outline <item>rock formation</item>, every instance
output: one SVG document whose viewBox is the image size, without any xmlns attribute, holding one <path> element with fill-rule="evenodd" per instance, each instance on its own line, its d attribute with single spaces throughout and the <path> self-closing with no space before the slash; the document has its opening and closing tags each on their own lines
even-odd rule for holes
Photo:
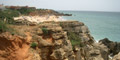
<svg viewBox="0 0 120 60">
<path fill-rule="evenodd" d="M 120 53 L 119 53 L 113 57 L 113 60 L 120 60 Z"/>
<path fill-rule="evenodd" d="M 113 54 L 111 55 L 113 56 L 119 53 L 120 51 L 120 43 L 111 41 L 107 38 L 105 38 L 99 41 L 99 42 L 105 45 L 109 50 L 109 54 Z"/>
<path fill-rule="evenodd" d="M 64 21 L 60 22 L 45 22 L 38 24 L 22 25 L 10 26 L 14 28 L 15 28 L 17 32 L 20 32 L 14 35 L 6 32 L 7 33 L 1 33 L 0 36 L 0 60 L 117 60 L 119 59 L 120 51 L 120 43 L 109 41 L 109 40 L 105 38 L 106 39 L 100 40 L 97 44 L 94 39 L 90 34 L 90 32 L 88 28 L 84 23 L 76 21 Z M 80 43 L 84 44 L 84 46 L 80 46 L 76 45 L 74 47 L 72 46 L 70 38 L 68 38 L 69 34 L 67 33 L 71 32 L 75 34 L 79 37 L 82 42 Z M 113 54 L 112 57 L 114 58 L 110 59 L 109 56 L 112 54 Z M 32 48 L 32 43 L 34 43 L 33 47 Z"/>
<path fill-rule="evenodd" d="M 8 33 L 3 33 L 1 34 L 0 35 L 0 60 L 30 60 L 30 56 L 31 57 L 29 53 L 29 48 L 30 48 L 29 44 L 30 44 L 31 37 L 29 33 L 26 33 L 27 37 L 25 38 L 13 35 L 11 35 Z"/>
<path fill-rule="evenodd" d="M 26 38 L 15 36 L 10 34 L 6 35 L 8 34 L 2 35 L 5 33 L 0 34 L 0 42 L 2 45 L 0 46 L 1 50 L 0 57 L 4 59 L 5 58 L 9 60 L 9 59 L 12 60 L 26 60 L 24 59 L 29 60 L 75 60 L 75 57 L 72 47 L 70 40 L 69 41 L 66 33 L 67 32 L 63 31 L 63 29 L 58 25 L 60 24 L 45 23 L 41 23 L 43 24 L 40 24 L 36 26 L 30 26 L 25 28 L 25 26 L 14 26 L 14 28 L 19 29 L 17 30 L 21 33 L 22 31 L 24 35 L 25 32 L 23 31 L 26 31 L 30 33 L 31 33 L 31 37 L 32 38 L 27 38 L 30 37 L 28 34 Z M 37 45 L 36 48 L 30 48 L 30 39 L 32 43 L 33 42 L 36 42 Z M 8 45 L 6 46 L 5 44 L 7 43 Z M 6 52 L 6 51 L 10 51 L 11 52 Z M 5 55 L 7 54 L 9 53 L 9 55 Z M 30 55 L 30 59 L 29 57 Z M 30 29 L 32 30 L 29 30 Z M 5 43 L 2 43 L 3 42 Z"/>
<path fill-rule="evenodd" d="M 42 25 L 41 23 L 38 27 L 42 29 L 41 34 L 40 32 L 36 32 L 38 38 L 37 43 L 38 41 L 38 47 L 40 55 L 40 56 L 42 59 L 43 60 L 75 60 L 75 58 L 74 54 L 72 50 L 72 46 L 69 40 L 68 39 L 66 32 L 62 30 L 62 29 L 58 24 L 44 23 Z M 40 31 L 39 29 L 38 31 Z M 44 31 L 45 30 L 47 31 Z M 46 33 L 47 32 L 49 33 Z"/>
<path fill-rule="evenodd" d="M 93 43 L 94 42 L 94 38 L 90 35 L 90 32 L 88 28 L 84 23 L 76 21 L 62 21 L 61 20 L 60 25 L 63 29 L 63 30 L 68 32 L 72 32 L 78 35 L 81 39 L 83 41 L 87 43 Z"/>
<path fill-rule="evenodd" d="M 92 45 L 88 45 L 83 47 L 75 47 L 76 60 L 108 60 L 108 49 L 106 48 L 107 47 L 102 44 L 98 44 L 96 43 Z"/>
</svg>

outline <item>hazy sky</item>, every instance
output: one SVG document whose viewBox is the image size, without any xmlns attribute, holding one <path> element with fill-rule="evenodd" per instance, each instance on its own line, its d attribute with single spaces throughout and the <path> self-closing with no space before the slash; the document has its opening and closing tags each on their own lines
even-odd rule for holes
<svg viewBox="0 0 120 60">
<path fill-rule="evenodd" d="M 75 10 L 90 11 L 111 11 L 120 12 L 120 0 L 0 0 L 0 4 L 4 3 L 2 4 L 7 5 L 23 5 L 34 6 L 38 8 L 44 8 L 58 10 Z"/>
</svg>

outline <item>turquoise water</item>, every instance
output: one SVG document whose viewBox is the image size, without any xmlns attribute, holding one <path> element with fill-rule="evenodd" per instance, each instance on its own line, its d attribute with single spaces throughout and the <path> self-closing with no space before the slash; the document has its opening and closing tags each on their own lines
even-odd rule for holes
<svg viewBox="0 0 120 60">
<path fill-rule="evenodd" d="M 110 40 L 120 42 L 120 12 L 89 12 L 85 11 L 87 12 L 83 11 L 59 11 L 65 13 L 73 14 L 73 16 L 64 16 L 63 18 L 67 20 L 77 20 L 85 23 L 88 27 L 91 33 L 95 40 L 99 40 L 105 38 L 109 38 Z"/>
</svg>

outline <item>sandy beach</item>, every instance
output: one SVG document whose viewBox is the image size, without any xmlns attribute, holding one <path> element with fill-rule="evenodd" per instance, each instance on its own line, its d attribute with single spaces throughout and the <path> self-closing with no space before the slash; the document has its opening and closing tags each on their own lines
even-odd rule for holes
<svg viewBox="0 0 120 60">
<path fill-rule="evenodd" d="M 59 21 L 63 21 L 64 19 L 61 18 L 63 17 L 59 17 L 57 16 L 52 15 L 50 16 L 24 16 L 14 17 L 14 20 L 26 20 L 32 22 L 41 23 L 39 22 L 50 21 L 57 21 L 55 22 Z"/>
</svg>

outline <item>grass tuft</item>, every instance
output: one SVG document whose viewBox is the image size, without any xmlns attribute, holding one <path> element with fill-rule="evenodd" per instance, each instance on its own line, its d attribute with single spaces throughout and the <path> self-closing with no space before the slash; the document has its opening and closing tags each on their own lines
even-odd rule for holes
<svg viewBox="0 0 120 60">
<path fill-rule="evenodd" d="M 80 41 L 82 41 L 80 37 L 76 34 L 72 32 L 68 32 L 68 37 L 71 42 L 72 46 L 75 47 L 73 46 L 78 46 L 83 47 L 85 45 Z"/>
<path fill-rule="evenodd" d="M 46 35 L 50 34 L 49 33 L 48 29 L 46 28 L 42 28 L 43 33 Z"/>
<path fill-rule="evenodd" d="M 7 24 L 5 22 L 1 21 L 0 22 L 0 32 L 6 32 L 8 29 Z"/>
<path fill-rule="evenodd" d="M 8 32 L 12 34 L 12 35 L 17 34 L 16 30 L 12 28 L 9 26 L 11 24 L 8 24 L 2 21 L 0 21 L 0 33 L 4 32 Z"/>
<path fill-rule="evenodd" d="M 37 43 L 33 42 L 32 41 L 31 46 L 32 48 L 36 48 L 37 47 Z"/>
</svg>

